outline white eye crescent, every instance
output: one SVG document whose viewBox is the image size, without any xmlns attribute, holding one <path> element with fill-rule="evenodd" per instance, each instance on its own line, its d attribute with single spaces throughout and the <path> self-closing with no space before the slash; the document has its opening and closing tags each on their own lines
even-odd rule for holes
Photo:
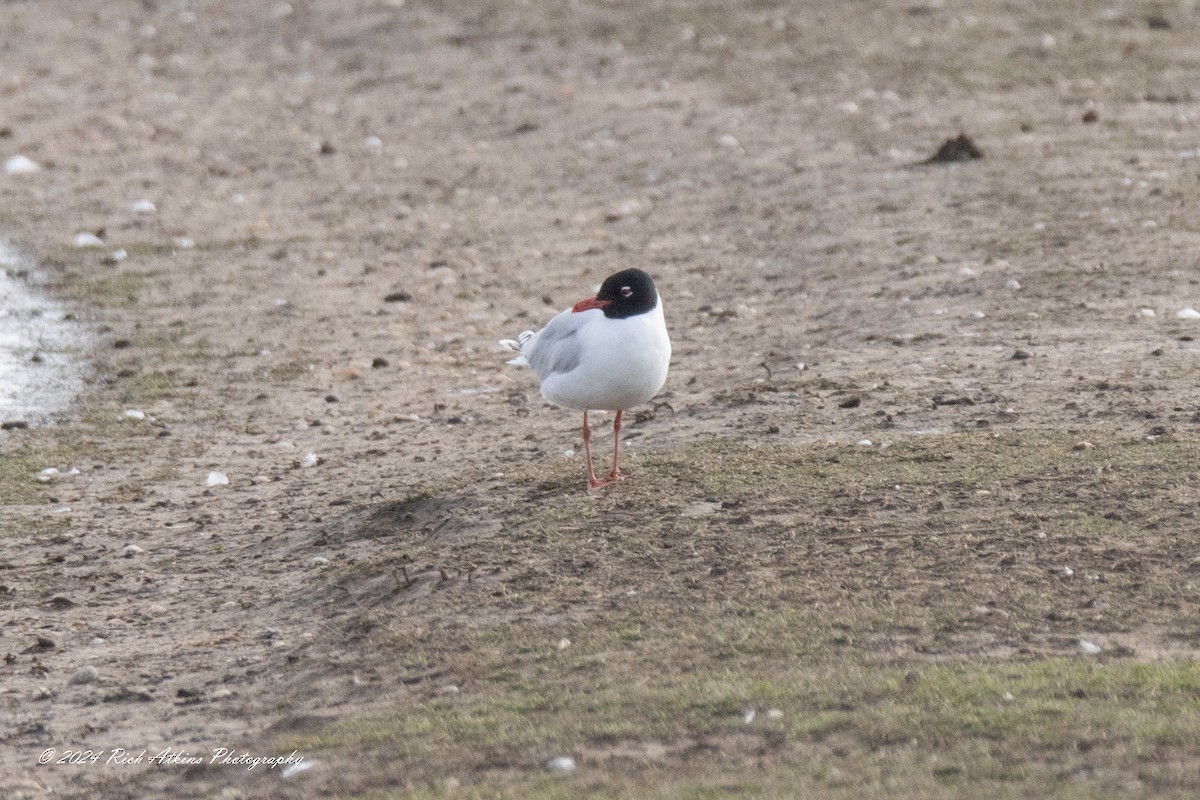
<svg viewBox="0 0 1200 800">
<path fill-rule="evenodd" d="M 628 286 L 623 286 L 620 290 L 621 296 L 627 298 L 633 296 L 633 290 Z"/>
</svg>

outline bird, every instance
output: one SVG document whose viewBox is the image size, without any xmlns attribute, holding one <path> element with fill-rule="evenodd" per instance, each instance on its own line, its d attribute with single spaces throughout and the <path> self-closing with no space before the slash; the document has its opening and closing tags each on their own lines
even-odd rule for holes
<svg viewBox="0 0 1200 800">
<path fill-rule="evenodd" d="M 596 295 L 582 300 L 552 318 L 540 331 L 524 331 L 515 339 L 500 340 L 500 346 L 520 354 L 506 363 L 530 366 L 539 379 L 541 395 L 555 405 L 584 412 L 582 432 L 589 491 L 609 485 L 627 478 L 619 469 L 619 441 L 623 411 L 651 400 L 665 385 L 672 351 L 660 296 L 651 275 L 640 269 L 628 268 L 607 276 Z M 606 477 L 597 478 L 592 465 L 588 411 L 614 410 L 612 467 Z"/>
</svg>

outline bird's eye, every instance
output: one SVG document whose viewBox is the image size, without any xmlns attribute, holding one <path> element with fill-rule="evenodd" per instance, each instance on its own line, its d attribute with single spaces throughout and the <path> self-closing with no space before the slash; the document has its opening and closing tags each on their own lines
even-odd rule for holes
<svg viewBox="0 0 1200 800">
<path fill-rule="evenodd" d="M 630 298 L 633 294 L 633 290 L 628 286 L 623 286 L 620 290 L 621 297 Z"/>
</svg>

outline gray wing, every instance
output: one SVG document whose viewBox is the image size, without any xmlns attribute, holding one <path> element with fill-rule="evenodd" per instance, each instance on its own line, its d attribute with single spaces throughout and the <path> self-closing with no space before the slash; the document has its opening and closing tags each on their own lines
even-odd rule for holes
<svg viewBox="0 0 1200 800">
<path fill-rule="evenodd" d="M 581 348 L 579 330 L 584 321 L 583 315 L 567 310 L 554 317 L 536 336 L 522 352 L 541 381 L 545 380 L 549 375 L 566 373 L 575 369 L 580 364 Z"/>
</svg>

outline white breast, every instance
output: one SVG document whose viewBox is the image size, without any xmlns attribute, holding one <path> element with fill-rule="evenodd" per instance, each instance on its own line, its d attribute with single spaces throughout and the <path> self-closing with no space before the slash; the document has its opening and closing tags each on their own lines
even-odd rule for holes
<svg viewBox="0 0 1200 800">
<path fill-rule="evenodd" d="M 543 375 L 541 390 L 543 397 L 555 404 L 579 410 L 623 410 L 645 403 L 660 391 L 667 378 L 671 349 L 660 298 L 653 311 L 622 319 L 609 319 L 599 309 L 579 313 L 588 317 L 578 329 L 580 351 L 578 364 L 569 371 Z"/>
</svg>

